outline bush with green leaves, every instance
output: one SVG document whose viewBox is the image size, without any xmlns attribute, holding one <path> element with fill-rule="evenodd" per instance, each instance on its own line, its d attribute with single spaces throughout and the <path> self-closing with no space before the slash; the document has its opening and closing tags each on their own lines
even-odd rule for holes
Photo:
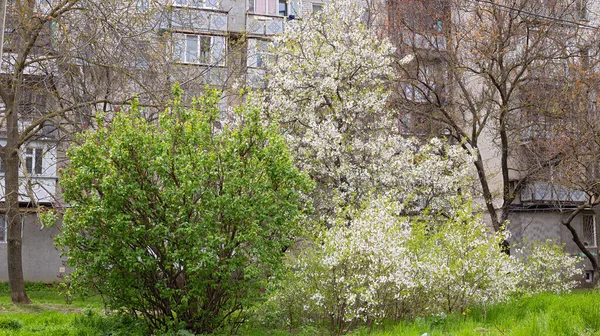
<svg viewBox="0 0 600 336">
<path fill-rule="evenodd" d="M 298 219 L 305 207 L 301 196 L 311 188 L 310 179 L 296 169 L 283 139 L 274 127 L 264 127 L 259 120 L 260 110 L 249 106 L 240 106 L 235 110 L 236 124 L 217 129 L 219 92 L 211 91 L 193 101 L 191 108 L 182 107 L 180 89 L 174 88 L 174 103 L 153 123 L 141 118 L 139 108 L 134 105 L 129 112 L 116 114 L 111 122 L 86 133 L 69 150 L 70 167 L 63 171 L 61 180 L 65 199 L 71 206 L 64 215 L 63 232 L 58 242 L 74 271 L 71 275 L 74 288 L 95 290 L 102 295 L 108 307 L 144 317 L 153 329 L 168 330 L 184 329 L 207 334 L 223 327 L 230 327 L 243 319 L 243 309 L 259 301 L 267 281 L 278 272 L 284 252 L 299 228 Z"/>
</svg>

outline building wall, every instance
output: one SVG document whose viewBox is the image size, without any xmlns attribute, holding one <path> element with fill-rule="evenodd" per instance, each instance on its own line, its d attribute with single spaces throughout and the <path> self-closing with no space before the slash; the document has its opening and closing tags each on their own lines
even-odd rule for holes
<svg viewBox="0 0 600 336">
<path fill-rule="evenodd" d="M 60 252 L 58 248 L 54 246 L 54 237 L 59 234 L 59 225 L 49 228 L 42 228 L 36 213 L 24 213 L 23 226 L 23 245 L 22 250 L 24 277 L 26 281 L 39 282 L 51 282 L 60 281 L 60 276 L 66 274 L 66 269 L 65 267 L 66 259 L 60 257 Z M 0 243 L 0 282 L 8 282 L 7 259 L 7 243 Z"/>
<path fill-rule="evenodd" d="M 531 242 L 534 241 L 545 241 L 549 239 L 559 244 L 565 244 L 565 251 L 570 254 L 578 256 L 582 258 L 580 265 L 584 272 L 579 279 L 583 288 L 592 284 L 585 281 L 585 272 L 591 272 L 591 266 L 589 261 L 576 245 L 573 241 L 570 231 L 561 223 L 570 213 L 569 211 L 561 212 L 555 209 L 537 209 L 535 210 L 524 210 L 512 212 L 509 218 L 510 222 L 508 228 L 511 233 L 510 243 L 519 243 L 526 239 Z M 584 237 L 583 228 L 583 216 L 595 215 L 592 212 L 579 215 L 571 222 L 583 242 Z M 597 255 L 598 251 L 598 246 L 588 248 L 592 254 Z M 600 241 L 599 231 L 596 222 L 596 244 Z"/>
</svg>

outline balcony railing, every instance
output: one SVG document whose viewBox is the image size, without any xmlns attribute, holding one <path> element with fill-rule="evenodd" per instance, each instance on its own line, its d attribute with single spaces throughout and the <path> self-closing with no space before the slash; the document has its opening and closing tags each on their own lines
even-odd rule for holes
<svg viewBox="0 0 600 336">
<path fill-rule="evenodd" d="M 281 34 L 285 31 L 284 30 L 285 18 L 281 16 L 267 15 L 261 14 L 255 14 L 249 13 L 247 17 L 246 27 L 247 33 L 251 35 L 266 36 L 271 36 Z"/>
<path fill-rule="evenodd" d="M 566 187 L 549 183 L 537 182 L 539 183 L 531 183 L 526 185 L 521 191 L 521 202 L 543 202 L 545 203 L 550 202 L 579 203 L 587 201 L 587 196 L 585 192 L 578 190 L 571 189 Z"/>
<path fill-rule="evenodd" d="M 184 8 L 174 7 L 171 16 L 171 25 L 173 29 L 191 31 L 209 31 L 228 32 L 228 16 L 226 12 L 212 9 Z"/>
</svg>

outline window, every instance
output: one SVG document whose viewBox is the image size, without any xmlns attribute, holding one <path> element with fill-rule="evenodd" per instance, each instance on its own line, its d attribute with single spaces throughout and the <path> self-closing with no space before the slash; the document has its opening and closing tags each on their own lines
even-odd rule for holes
<svg viewBox="0 0 600 336">
<path fill-rule="evenodd" d="M 7 237 L 8 233 L 7 231 L 8 227 L 6 219 L 6 214 L 0 214 L 0 243 L 6 243 L 7 241 Z M 21 239 L 23 236 L 23 230 L 24 216 L 21 212 L 20 218 L 21 230 Z"/>
<path fill-rule="evenodd" d="M 42 174 L 43 168 L 43 159 L 42 161 L 43 153 L 43 148 L 31 148 L 27 147 L 25 150 L 25 161 L 26 171 L 30 174 Z"/>
<path fill-rule="evenodd" d="M 189 34 L 174 34 L 174 57 L 177 62 L 185 63 L 198 64 L 225 65 L 225 38 L 221 36 L 212 36 Z"/>
<path fill-rule="evenodd" d="M 323 4 L 319 4 L 313 3 L 312 6 L 312 12 L 315 13 L 316 13 L 322 10 L 323 8 Z"/>
<path fill-rule="evenodd" d="M 279 3 L 279 15 L 282 16 L 286 17 L 288 12 L 287 8 L 288 6 L 287 2 L 285 1 L 280 0 Z"/>
<path fill-rule="evenodd" d="M 271 62 L 274 61 L 274 56 L 269 51 L 270 46 L 272 42 L 267 40 L 255 39 L 248 39 L 247 66 L 253 68 L 263 68 L 266 66 L 267 60 Z"/>
<path fill-rule="evenodd" d="M 174 0 L 174 5 L 179 6 L 185 7 L 200 8 L 207 8 L 214 9 L 218 8 L 219 2 L 218 0 Z"/>
<path fill-rule="evenodd" d="M 586 271 L 585 274 L 585 282 L 589 283 L 593 282 L 593 271 Z"/>
<path fill-rule="evenodd" d="M 277 15 L 278 9 L 280 5 L 280 0 L 249 0 L 249 12 L 257 14 L 264 14 Z"/>
<path fill-rule="evenodd" d="M 587 247 L 595 248 L 597 246 L 597 242 L 595 215 L 583 215 L 583 244 Z"/>
</svg>

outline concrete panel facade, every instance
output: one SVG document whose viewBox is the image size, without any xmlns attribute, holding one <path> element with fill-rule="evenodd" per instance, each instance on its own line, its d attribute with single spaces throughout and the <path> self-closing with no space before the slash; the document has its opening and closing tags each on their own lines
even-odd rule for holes
<svg viewBox="0 0 600 336">
<path fill-rule="evenodd" d="M 26 281 L 37 282 L 52 282 L 61 281 L 60 276 L 66 273 L 65 264 L 66 260 L 60 257 L 60 251 L 54 245 L 54 237 L 59 234 L 59 226 L 48 228 L 42 228 L 40 223 L 35 213 L 23 213 L 23 249 L 22 247 L 23 259 L 24 277 Z M 0 242 L 0 282 L 8 282 L 7 259 L 7 247 L 5 242 Z"/>
</svg>

